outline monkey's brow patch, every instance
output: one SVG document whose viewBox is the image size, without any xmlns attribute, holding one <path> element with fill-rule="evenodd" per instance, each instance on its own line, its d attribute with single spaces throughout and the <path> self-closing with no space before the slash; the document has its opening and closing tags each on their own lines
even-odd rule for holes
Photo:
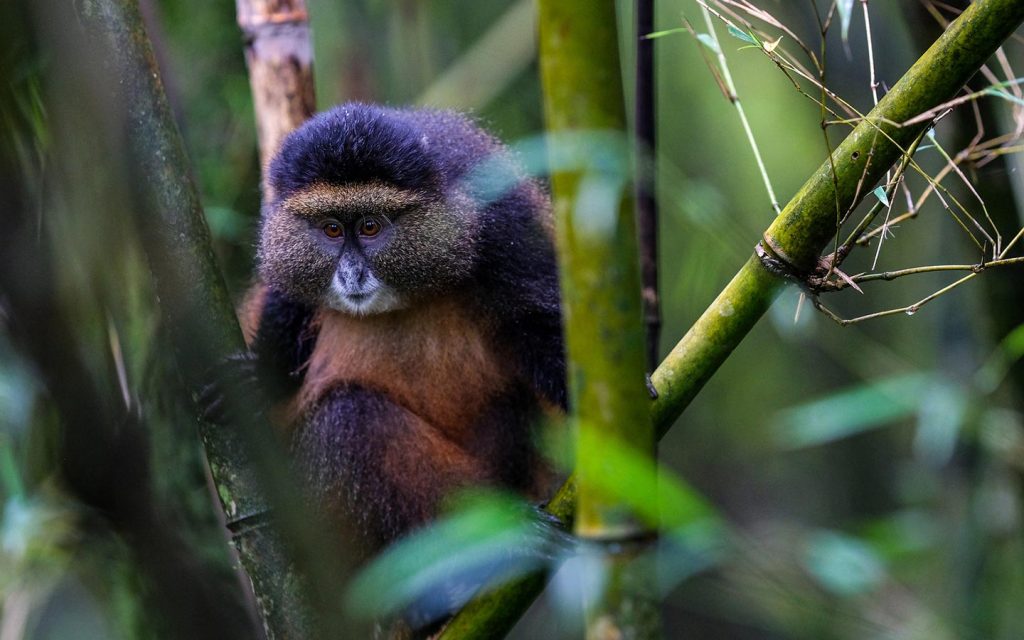
<svg viewBox="0 0 1024 640">
<path fill-rule="evenodd" d="M 426 204 L 427 199 L 423 194 L 381 183 L 365 183 L 345 185 L 314 184 L 286 198 L 282 203 L 282 208 L 292 214 L 315 222 L 327 215 L 343 219 L 353 219 L 373 214 L 380 215 L 393 216 L 409 209 Z"/>
</svg>

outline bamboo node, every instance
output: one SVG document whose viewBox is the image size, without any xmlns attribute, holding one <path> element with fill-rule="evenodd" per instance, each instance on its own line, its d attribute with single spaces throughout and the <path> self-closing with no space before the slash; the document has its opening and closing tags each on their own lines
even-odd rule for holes
<svg viewBox="0 0 1024 640">
<path fill-rule="evenodd" d="M 301 24 L 308 24 L 308 11 L 304 8 L 281 12 L 240 11 L 237 15 L 237 22 L 240 28 L 246 31 L 253 30 L 266 25 Z"/>
</svg>

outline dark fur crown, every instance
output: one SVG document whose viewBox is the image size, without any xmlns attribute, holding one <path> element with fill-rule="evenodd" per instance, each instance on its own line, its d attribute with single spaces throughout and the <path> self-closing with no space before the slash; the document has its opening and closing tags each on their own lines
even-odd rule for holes
<svg viewBox="0 0 1024 640">
<path fill-rule="evenodd" d="M 316 182 L 341 185 L 373 181 L 378 181 L 405 189 L 439 191 L 463 174 L 476 162 L 501 146 L 496 141 L 458 113 L 423 109 L 399 109 L 349 102 L 317 115 L 287 136 L 270 166 L 269 181 L 278 198 L 284 198 Z"/>
<path fill-rule="evenodd" d="M 378 106 L 350 103 L 316 115 L 286 137 L 279 152 L 272 161 L 269 174 L 272 188 L 279 197 L 285 197 L 315 182 L 324 182 L 338 185 L 378 180 L 402 188 L 429 188 L 437 184 L 436 168 L 424 148 L 421 134 L 398 112 Z"/>
</svg>

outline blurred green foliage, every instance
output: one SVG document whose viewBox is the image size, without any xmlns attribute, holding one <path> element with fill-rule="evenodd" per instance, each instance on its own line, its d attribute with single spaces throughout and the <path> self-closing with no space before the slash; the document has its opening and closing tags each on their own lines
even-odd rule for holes
<svg viewBox="0 0 1024 640">
<path fill-rule="evenodd" d="M 796 319 L 798 291 L 787 292 L 687 411 L 659 449 L 665 466 L 657 472 L 624 458 L 609 485 L 641 506 L 658 505 L 666 530 L 660 557 L 669 636 L 746 638 L 1018 638 L 1024 636 L 1024 561 L 1020 493 L 1024 457 L 1024 389 L 1008 372 L 1023 353 L 1020 329 L 1008 336 L 985 288 L 968 285 L 917 313 L 840 329 L 805 305 Z M 0 335 L 0 589 L 3 630 L 28 614 L 29 638 L 150 637 L 158 633 L 142 602 L 145 583 L 122 538 L 102 529 L 53 484 L 53 469 L 59 429 L 34 372 Z M 664 350 L 674 343 L 749 254 L 773 215 L 739 122 L 711 76 L 692 37 L 682 32 L 656 40 Z M 334 2 L 310 0 L 320 105 L 353 99 L 406 105 L 431 92 L 432 85 L 469 52 L 494 66 L 498 93 L 481 104 L 445 94 L 444 103 L 471 111 L 509 143 L 536 135 L 542 129 L 536 63 L 506 64 L 472 45 L 520 2 L 452 3 L 419 0 Z M 219 254 L 232 290 L 240 297 L 249 279 L 259 207 L 259 171 L 248 81 L 232 3 L 197 0 L 143 1 L 172 104 L 184 135 Z M 91 229 L 66 210 L 61 220 L 84 264 L 61 275 L 68 311 L 82 325 L 83 355 L 101 380 L 112 380 L 107 346 L 111 331 L 120 338 L 132 380 L 162 379 L 165 345 L 155 324 L 146 270 L 131 242 L 105 268 L 97 268 Z M 777 193 L 785 202 L 826 156 L 819 111 L 768 60 L 722 30 L 718 33 Z M 59 51 L 38 51 L 26 37 L 12 35 L 0 61 L 2 150 L 24 169 L 23 188 L 39 194 L 55 131 L 43 86 L 60 62 Z M 524 525 L 504 498 L 458 511 L 364 575 L 353 597 L 380 596 L 392 607 L 409 599 L 417 575 L 429 586 L 430 562 L 475 544 L 483 558 Z M 203 562 L 228 567 L 204 484 L 190 416 L 174 414 L 174 401 L 160 401 L 167 422 L 148 429 L 155 491 Z M 881 250 L 878 269 L 977 260 L 970 243 L 933 200 L 917 219 L 902 224 Z M 912 3 L 870 3 L 878 78 L 893 83 L 937 30 Z M 828 85 L 861 110 L 871 106 L 860 3 L 853 3 L 847 43 L 835 27 L 827 45 Z M 837 294 L 829 303 L 846 316 L 913 302 L 951 280 L 940 273 Z M 515 631 L 515 637 L 571 637 L 573 626 L 557 613 L 571 610 L 564 598 L 541 601 Z M 808 3 L 766 2 L 765 6 L 814 47 L 818 37 Z M 997 161 L 970 173 L 983 194 L 1005 194 L 1008 182 L 1022 177 Z M 699 10 L 693 0 L 665 0 L 657 5 L 656 29 L 676 29 L 684 15 L 698 25 Z M 974 134 L 972 116 L 946 118 L 937 129 L 938 139 L 952 151 Z M 124 286 L 105 314 L 87 292 L 96 273 Z M 630 3 L 619 2 L 625 85 L 631 87 Z M 1007 220 L 1021 220 L 1012 196 L 987 200 Z M 874 245 L 846 264 L 850 273 L 870 268 Z M 945 161 L 928 148 L 917 159 L 933 174 Z M 13 6 L 3 6 L 8 25 L 29 25 L 29 18 Z M 564 568 L 552 593 L 574 593 Z M 962 184 L 946 179 L 964 203 L 971 200 Z M 1009 60 L 1022 60 L 1020 42 L 1010 42 Z M 502 37 L 533 39 L 527 28 Z M 911 191 L 920 193 L 924 179 L 910 177 Z M 830 127 L 833 144 L 844 130 Z"/>
</svg>

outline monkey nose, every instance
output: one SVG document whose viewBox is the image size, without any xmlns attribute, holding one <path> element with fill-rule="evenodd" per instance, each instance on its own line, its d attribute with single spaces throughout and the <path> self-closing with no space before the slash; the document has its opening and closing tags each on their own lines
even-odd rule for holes
<svg viewBox="0 0 1024 640">
<path fill-rule="evenodd" d="M 345 289 L 359 291 L 363 289 L 369 280 L 370 272 L 365 266 L 343 265 L 337 271 L 337 278 L 339 282 Z"/>
</svg>

